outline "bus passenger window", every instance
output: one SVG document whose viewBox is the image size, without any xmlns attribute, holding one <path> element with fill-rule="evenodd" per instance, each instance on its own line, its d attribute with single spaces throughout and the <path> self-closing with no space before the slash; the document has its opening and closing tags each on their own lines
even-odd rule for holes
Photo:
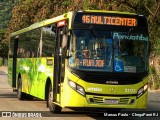
<svg viewBox="0 0 160 120">
<path fill-rule="evenodd" d="M 42 39 L 42 57 L 51 57 L 54 55 L 55 43 L 55 38 L 56 40 L 55 36 L 55 32 L 57 31 L 53 30 L 53 26 L 46 26 L 42 28 L 42 37 L 41 35 Z"/>
</svg>

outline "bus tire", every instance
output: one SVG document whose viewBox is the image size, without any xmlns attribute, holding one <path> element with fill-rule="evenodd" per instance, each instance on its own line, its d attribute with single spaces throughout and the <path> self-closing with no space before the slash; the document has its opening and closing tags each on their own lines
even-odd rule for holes
<svg viewBox="0 0 160 120">
<path fill-rule="evenodd" d="M 48 105 L 46 106 L 48 106 L 50 111 L 53 113 L 61 113 L 61 109 L 63 108 L 53 103 L 53 92 L 52 85 L 50 84 L 48 92 L 48 96 L 47 101 Z"/>
<path fill-rule="evenodd" d="M 22 92 L 22 82 L 21 78 L 18 78 L 18 84 L 17 95 L 19 100 L 25 100 L 26 96 L 26 94 Z"/>
<path fill-rule="evenodd" d="M 26 100 L 32 101 L 33 100 L 33 96 L 28 94 L 26 94 L 26 98 L 25 96 Z"/>
</svg>

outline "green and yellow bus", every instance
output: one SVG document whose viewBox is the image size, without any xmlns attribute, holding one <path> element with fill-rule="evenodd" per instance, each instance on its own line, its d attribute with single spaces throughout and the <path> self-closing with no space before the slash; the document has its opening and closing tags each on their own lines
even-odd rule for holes
<svg viewBox="0 0 160 120">
<path fill-rule="evenodd" d="M 149 64 L 149 54 L 148 50 L 149 42 L 147 18 L 142 15 L 138 15 L 134 13 L 112 11 L 90 10 L 85 10 L 83 11 L 77 11 L 69 12 L 54 18 L 45 20 L 13 33 L 11 35 L 9 51 L 9 62 L 8 66 L 9 72 L 9 80 L 12 85 L 13 89 L 17 91 L 19 100 L 29 99 L 36 97 L 46 101 L 47 105 L 52 112 L 55 113 L 61 112 L 62 108 L 80 108 L 113 109 L 133 108 L 138 109 L 146 109 L 147 105 L 148 76 Z"/>
</svg>

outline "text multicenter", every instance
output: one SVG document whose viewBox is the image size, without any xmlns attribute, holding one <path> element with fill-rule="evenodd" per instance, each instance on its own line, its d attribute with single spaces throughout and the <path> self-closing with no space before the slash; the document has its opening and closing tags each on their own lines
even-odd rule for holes
<svg viewBox="0 0 160 120">
<path fill-rule="evenodd" d="M 112 25 L 127 26 L 136 26 L 137 24 L 137 20 L 134 18 L 129 18 L 115 17 L 103 16 L 89 15 L 83 15 L 82 18 L 82 22 L 84 23 L 93 24 L 97 24 Z"/>
</svg>

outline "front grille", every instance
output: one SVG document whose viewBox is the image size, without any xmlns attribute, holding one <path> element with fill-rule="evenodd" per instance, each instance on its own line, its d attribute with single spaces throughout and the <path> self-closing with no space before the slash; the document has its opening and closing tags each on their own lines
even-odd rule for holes
<svg viewBox="0 0 160 120">
<path fill-rule="evenodd" d="M 129 98 L 120 98 L 119 103 L 120 104 L 128 104 L 129 102 Z"/>
<path fill-rule="evenodd" d="M 94 104 L 95 103 L 104 103 L 103 97 L 93 97 Z"/>
<path fill-rule="evenodd" d="M 101 97 L 97 96 L 90 97 L 92 96 L 88 97 L 88 101 L 93 104 L 106 104 L 105 101 L 105 100 L 110 99 L 112 100 L 114 98 L 105 97 L 99 96 Z M 130 98 L 117 98 L 113 100 L 118 100 L 118 104 L 123 105 L 129 104 Z M 114 103 L 114 105 L 115 105 L 115 104 Z"/>
<path fill-rule="evenodd" d="M 70 69 L 70 70 L 72 73 L 77 75 L 81 79 L 87 82 L 91 83 L 106 84 L 115 84 L 117 83 L 118 85 L 135 84 L 139 82 L 146 76 L 147 76 L 148 72 L 138 73 L 123 73 L 107 72 L 91 71 L 86 71 L 78 70 Z M 109 81 L 111 83 L 105 83 Z M 113 82 L 117 82 L 115 83 Z"/>
</svg>

